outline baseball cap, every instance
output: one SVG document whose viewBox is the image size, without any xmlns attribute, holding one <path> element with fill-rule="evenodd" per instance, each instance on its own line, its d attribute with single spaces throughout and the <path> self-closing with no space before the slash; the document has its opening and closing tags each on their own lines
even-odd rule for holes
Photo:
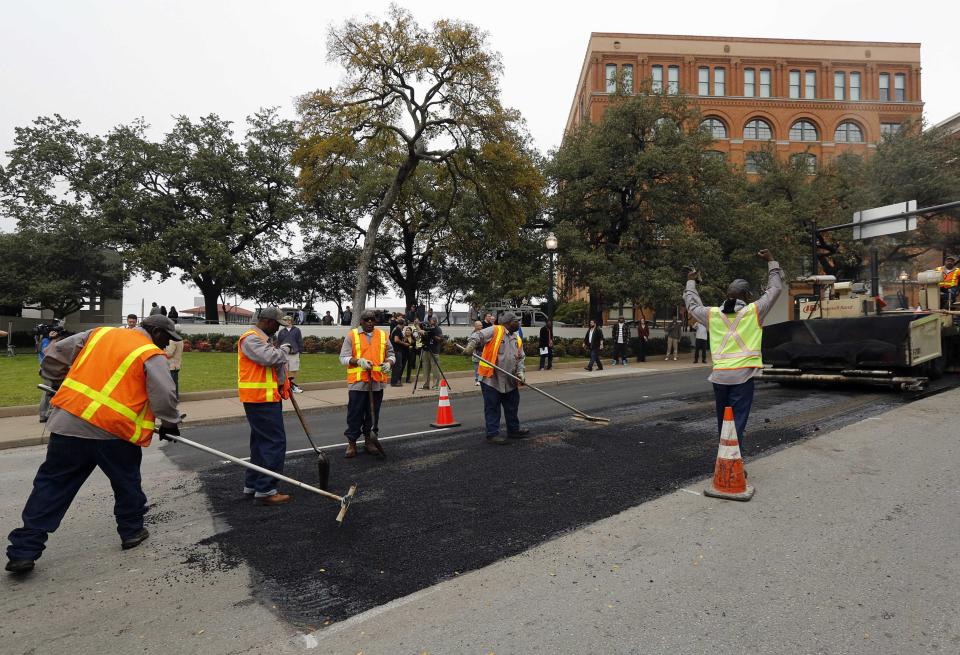
<svg viewBox="0 0 960 655">
<path fill-rule="evenodd" d="M 140 322 L 140 326 L 146 328 L 160 328 L 167 332 L 173 341 L 182 341 L 183 337 L 176 331 L 176 327 L 172 320 L 160 314 L 156 314 L 145 318 Z"/>
<path fill-rule="evenodd" d="M 258 320 L 271 319 L 281 323 L 284 318 L 284 313 L 278 308 L 273 306 L 269 306 L 261 309 L 258 316 Z"/>
</svg>

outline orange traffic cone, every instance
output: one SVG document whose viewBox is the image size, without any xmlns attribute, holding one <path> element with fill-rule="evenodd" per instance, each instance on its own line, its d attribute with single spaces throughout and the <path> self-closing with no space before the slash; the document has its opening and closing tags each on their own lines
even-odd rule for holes
<svg viewBox="0 0 960 655">
<path fill-rule="evenodd" d="M 440 384 L 439 401 L 436 421 L 430 424 L 432 427 L 439 428 L 460 426 L 461 424 L 455 421 L 453 415 L 448 392 L 448 387 L 445 379 L 442 379 Z"/>
<path fill-rule="evenodd" d="M 747 484 L 746 478 L 743 466 L 732 408 L 728 406 L 725 410 L 720 439 L 719 451 L 717 456 L 713 481 L 704 491 L 705 495 L 720 498 L 747 501 L 753 497 L 755 491 L 754 487 Z"/>
</svg>

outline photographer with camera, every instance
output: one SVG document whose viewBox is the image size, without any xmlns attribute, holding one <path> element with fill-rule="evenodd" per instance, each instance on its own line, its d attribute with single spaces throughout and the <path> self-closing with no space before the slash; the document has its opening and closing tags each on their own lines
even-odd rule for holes
<svg viewBox="0 0 960 655">
<path fill-rule="evenodd" d="M 441 377 L 441 373 L 436 359 L 440 352 L 440 346 L 445 338 L 436 317 L 431 317 L 428 322 L 428 326 L 424 334 L 424 347 L 428 354 L 423 361 L 425 365 L 426 375 L 425 381 L 422 390 L 439 390 L 439 385 Z M 431 387 L 431 374 L 434 378 L 435 384 Z"/>
</svg>

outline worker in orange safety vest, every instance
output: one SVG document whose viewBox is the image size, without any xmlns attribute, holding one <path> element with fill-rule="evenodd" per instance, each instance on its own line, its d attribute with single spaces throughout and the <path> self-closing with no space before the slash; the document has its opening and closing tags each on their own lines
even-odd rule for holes
<svg viewBox="0 0 960 655">
<path fill-rule="evenodd" d="M 960 288 L 960 270 L 956 266 L 956 258 L 949 254 L 944 261 L 944 266 L 940 267 L 941 279 L 939 285 L 941 297 L 941 308 L 946 309 L 951 309 Z"/>
<path fill-rule="evenodd" d="M 114 512 L 123 551 L 136 547 L 150 535 L 143 523 L 148 503 L 141 486 L 142 449 L 149 446 L 158 419 L 161 439 L 167 433 L 178 434 L 179 415 L 175 388 L 164 351 L 171 340 L 182 340 L 171 320 L 159 314 L 147 317 L 134 329 L 99 327 L 52 343 L 46 352 L 41 369 L 42 376 L 58 388 L 50 403 L 54 407 L 46 423 L 51 432 L 45 460 L 34 478 L 33 488 L 22 513 L 23 526 L 10 532 L 6 570 L 18 575 L 31 571 L 45 547 L 48 535 L 56 530 L 77 493 L 93 470 L 99 467 L 110 480 L 115 496 Z"/>
<path fill-rule="evenodd" d="M 341 364 L 347 367 L 348 400 L 347 415 L 347 428 L 344 433 L 349 442 L 344 457 L 353 458 L 358 454 L 356 442 L 362 432 L 364 436 L 364 452 L 374 455 L 382 455 L 381 450 L 377 448 L 374 430 L 379 421 L 379 414 L 383 396 L 384 382 L 389 380 L 392 367 L 396 360 L 393 347 L 385 331 L 376 328 L 376 313 L 371 310 L 364 310 L 361 314 L 359 327 L 351 329 L 344 340 L 339 356 Z"/>
<path fill-rule="evenodd" d="M 286 450 L 286 439 L 281 400 L 289 398 L 290 383 L 287 377 L 287 355 L 290 351 L 290 344 L 285 344 L 278 349 L 271 342 L 271 338 L 278 330 L 284 315 L 278 307 L 267 307 L 260 310 L 256 323 L 240 336 L 237 346 L 238 378 L 238 394 L 251 430 L 250 441 L 250 462 L 259 466 L 279 473 L 283 472 Z M 246 469 L 243 496 L 254 498 L 257 505 L 274 506 L 291 502 L 292 495 L 278 492 L 276 477 Z"/>
</svg>

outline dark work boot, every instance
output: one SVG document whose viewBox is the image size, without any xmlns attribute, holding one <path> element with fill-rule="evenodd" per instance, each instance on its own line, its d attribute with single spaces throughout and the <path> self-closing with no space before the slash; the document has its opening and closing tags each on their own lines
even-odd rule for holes
<svg viewBox="0 0 960 655">
<path fill-rule="evenodd" d="M 33 570 L 35 565 L 35 561 L 28 559 L 10 559 L 6 565 L 5 570 L 15 574 L 24 574 Z"/>
<path fill-rule="evenodd" d="M 126 550 L 134 548 L 139 545 L 149 537 L 149 531 L 145 528 L 143 528 L 129 538 L 122 540 L 121 545 L 122 549 Z"/>
</svg>

